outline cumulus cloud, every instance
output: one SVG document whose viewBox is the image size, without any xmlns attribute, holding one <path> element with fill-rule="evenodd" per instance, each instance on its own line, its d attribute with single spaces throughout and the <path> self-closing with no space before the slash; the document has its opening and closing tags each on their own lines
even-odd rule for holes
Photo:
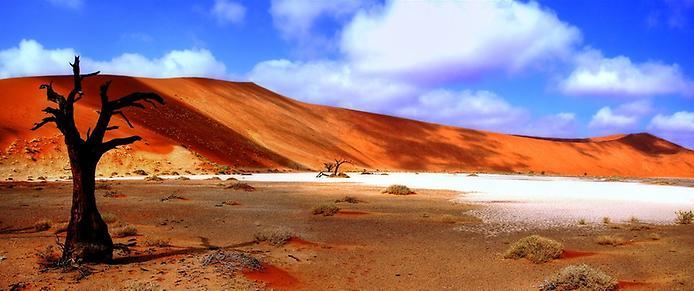
<svg viewBox="0 0 694 291">
<path fill-rule="evenodd" d="M 691 95 L 694 88 L 694 83 L 685 77 L 677 64 L 668 65 L 658 62 L 633 63 L 629 58 L 622 56 L 611 58 L 604 57 L 599 51 L 590 49 L 576 56 L 576 67 L 567 78 L 562 81 L 559 86 L 562 92 L 572 95 L 599 95 L 622 96 L 647 96 L 669 94 Z"/>
<path fill-rule="evenodd" d="M 605 106 L 598 110 L 596 114 L 592 118 L 589 124 L 589 127 L 598 128 L 626 128 L 634 126 L 638 120 L 637 117 L 613 112 L 609 106 Z"/>
<path fill-rule="evenodd" d="M 351 15 L 351 14 L 371 1 L 364 0 L 338 0 L 324 1 L 302 0 L 272 0 L 270 10 L 275 26 L 281 33 L 283 37 L 290 39 L 302 39 L 310 36 L 314 23 L 321 17 L 325 16 L 333 18 L 339 18 Z"/>
<path fill-rule="evenodd" d="M 396 82 L 375 78 L 368 78 L 356 73 L 347 64 L 331 61 L 294 62 L 284 59 L 261 62 L 252 69 L 248 76 L 250 80 L 293 98 L 308 102 L 367 110 L 386 110 L 386 105 L 401 101 L 414 93 L 417 89 L 402 82 Z"/>
<path fill-rule="evenodd" d="M 243 5 L 236 2 L 227 0 L 215 0 L 214 4 L 210 11 L 210 12 L 217 20 L 221 25 L 230 23 L 237 24 L 242 23 L 245 17 L 246 9 Z"/>
<path fill-rule="evenodd" d="M 580 41 L 580 33 L 578 29 L 559 20 L 553 12 L 542 8 L 536 2 L 496 1 L 388 1 L 382 9 L 361 10 L 345 28 L 341 40 L 341 49 L 357 69 L 367 72 L 403 76 L 414 81 L 441 81 L 477 78 L 490 71 L 516 72 L 540 63 L 544 60 L 568 57 L 574 44 Z"/>
<path fill-rule="evenodd" d="M 185 50 L 173 50 L 158 58 L 148 58 L 138 54 L 126 53 L 109 60 L 100 61 L 92 59 L 87 56 L 82 57 L 83 71 L 94 71 L 99 70 L 107 74 L 114 74 L 151 77 L 174 77 L 191 76 L 225 78 L 226 74 L 225 65 L 216 59 L 209 50 L 202 49 L 189 49 Z M 76 55 L 80 54 L 72 48 L 52 49 L 46 49 L 38 42 L 34 40 L 22 40 L 18 46 L 0 51 L 0 78 L 23 76 L 42 75 L 65 74 L 68 62 Z"/>
<path fill-rule="evenodd" d="M 442 89 L 438 89 L 423 94 L 413 103 L 397 111 L 397 115 L 418 119 L 479 129 L 498 130 L 508 131 L 527 117 L 524 109 L 512 106 L 504 99 L 491 92 L 482 90 L 478 91 L 467 90 L 453 91 Z"/>
<path fill-rule="evenodd" d="M 672 115 L 667 115 L 659 114 L 653 117 L 649 124 L 648 129 L 656 134 L 666 138 L 691 149 L 694 148 L 694 112 L 684 111 L 674 112 Z"/>
</svg>

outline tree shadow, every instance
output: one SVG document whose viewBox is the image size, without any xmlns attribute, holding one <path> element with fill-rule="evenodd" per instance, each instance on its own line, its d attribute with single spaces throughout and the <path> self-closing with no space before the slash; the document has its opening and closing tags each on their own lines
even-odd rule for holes
<svg viewBox="0 0 694 291">
<path fill-rule="evenodd" d="M 113 265 L 125 265 L 135 263 L 140 263 L 159 259 L 169 257 L 181 255 L 200 254 L 215 250 L 222 250 L 239 248 L 255 244 L 255 241 L 244 242 L 236 244 L 220 247 L 209 244 L 209 240 L 203 237 L 199 237 L 201 240 L 201 245 L 204 247 L 195 247 L 181 248 L 160 253 L 151 254 L 134 256 L 126 256 L 113 259 L 111 263 Z"/>
</svg>

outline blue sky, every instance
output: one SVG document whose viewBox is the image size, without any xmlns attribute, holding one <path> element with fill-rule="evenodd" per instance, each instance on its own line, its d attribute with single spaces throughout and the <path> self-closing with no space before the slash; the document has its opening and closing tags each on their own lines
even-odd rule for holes
<svg viewBox="0 0 694 291">
<path fill-rule="evenodd" d="M 694 147 L 694 9 L 694 0 L 538 1 L 423 1 L 333 0 L 329 1 L 303 0 L 246 1 L 220 0 L 179 1 L 5 0 L 0 5 L 0 78 L 66 73 L 66 63 L 74 53 L 82 55 L 84 67 L 109 73 L 155 77 L 195 76 L 255 82 L 290 97 L 308 102 L 353 108 L 454 125 L 510 133 L 560 137 L 593 136 L 627 132 L 650 132 L 690 148 Z"/>
</svg>

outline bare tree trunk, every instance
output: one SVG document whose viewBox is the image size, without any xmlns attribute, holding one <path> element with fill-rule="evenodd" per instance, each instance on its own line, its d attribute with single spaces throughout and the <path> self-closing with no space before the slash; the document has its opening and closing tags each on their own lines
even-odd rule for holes
<svg viewBox="0 0 694 291">
<path fill-rule="evenodd" d="M 108 232 L 108 227 L 101 217 L 96 205 L 95 196 L 95 172 L 97 163 L 99 158 L 90 153 L 85 153 L 75 149 L 69 151 L 73 180 L 73 189 L 72 206 L 70 220 L 67 231 L 67 235 L 62 257 L 64 261 L 71 260 L 78 260 L 96 262 L 106 262 L 112 260 L 113 247 L 113 243 Z"/>
</svg>

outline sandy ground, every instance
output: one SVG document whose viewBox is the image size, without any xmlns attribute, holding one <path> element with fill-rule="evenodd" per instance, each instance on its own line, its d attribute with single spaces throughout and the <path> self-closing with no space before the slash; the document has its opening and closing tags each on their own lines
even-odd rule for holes
<svg viewBox="0 0 694 291">
<path fill-rule="evenodd" d="M 251 193 L 224 188 L 228 181 L 110 181 L 108 189 L 96 190 L 101 212 L 115 214 L 119 221 L 111 225 L 128 224 L 138 227 L 137 236 L 113 239 L 118 243 L 135 243 L 130 254 L 116 253 L 115 263 L 110 265 L 89 265 L 92 275 L 79 279 L 78 273 L 55 270 L 41 271 L 36 253 L 55 242 L 54 230 L 36 231 L 30 228 L 38 220 L 64 221 L 68 214 L 70 185 L 64 182 L 0 184 L 0 257 L 0 290 L 20 285 L 33 289 L 136 289 L 145 286 L 173 289 L 254 289 L 259 288 L 321 290 L 403 290 L 407 289 L 532 290 L 547 276 L 570 264 L 586 263 L 599 268 L 620 280 L 623 287 L 638 290 L 694 290 L 694 272 L 690 266 L 694 254 L 694 226 L 685 226 L 617 223 L 606 226 L 576 226 L 504 233 L 491 237 L 471 229 L 486 227 L 469 212 L 480 209 L 479 205 L 451 202 L 460 194 L 450 191 L 417 189 L 417 195 L 395 196 L 380 193 L 382 187 L 342 183 L 304 183 L 248 182 L 257 189 Z M 569 250 L 562 259 L 543 264 L 534 264 L 524 260 L 504 260 L 501 255 L 511 242 L 530 234 L 539 234 L 559 240 Z M 261 260 L 267 272 L 229 274 L 201 264 L 202 258 L 219 248 L 242 251 Z M 290 228 L 298 238 L 281 247 L 253 243 L 253 233 L 268 227 Z M 365 202 L 356 204 L 340 203 L 341 213 L 331 217 L 311 215 L 312 207 L 321 204 L 330 204 L 346 195 L 355 196 Z M 613 234 L 624 238 L 628 244 L 616 247 L 596 245 L 595 238 L 602 234 Z M 171 247 L 145 246 L 146 242 L 156 239 L 170 240 Z M 174 193 L 184 199 L 160 200 Z M 222 201 L 237 201 L 240 205 L 223 205 Z M 111 197 L 102 196 L 108 191 L 113 191 Z"/>
</svg>

